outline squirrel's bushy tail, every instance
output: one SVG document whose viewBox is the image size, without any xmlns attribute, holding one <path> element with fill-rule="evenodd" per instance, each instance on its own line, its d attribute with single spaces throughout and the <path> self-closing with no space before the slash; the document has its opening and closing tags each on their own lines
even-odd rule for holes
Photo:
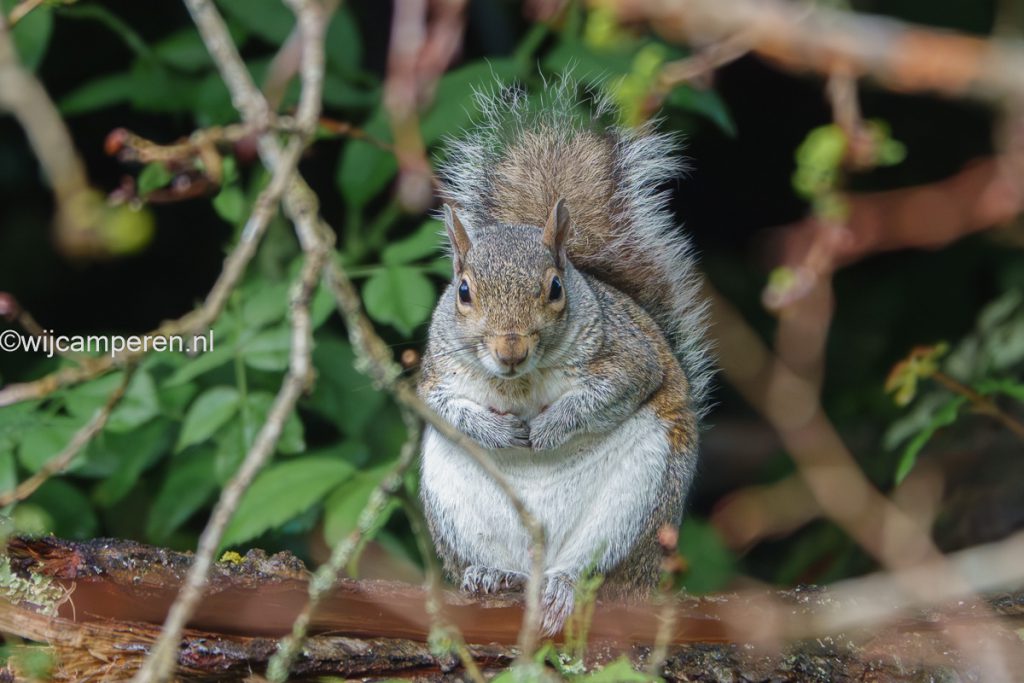
<svg viewBox="0 0 1024 683">
<path fill-rule="evenodd" d="M 655 132 L 652 125 L 631 129 L 607 123 L 613 108 L 601 97 L 588 105 L 577 93 L 576 83 L 565 77 L 531 98 L 515 85 L 476 96 L 483 119 L 460 138 L 449 140 L 441 170 L 443 197 L 456 205 L 467 229 L 494 222 L 542 226 L 557 198 L 564 198 L 574 226 L 567 248 L 571 263 L 628 294 L 651 314 L 666 333 L 689 380 L 694 409 L 703 413 L 712 372 L 706 334 L 706 305 L 701 295 L 690 242 L 675 223 L 670 207 L 671 184 L 684 169 L 675 136 Z"/>
</svg>

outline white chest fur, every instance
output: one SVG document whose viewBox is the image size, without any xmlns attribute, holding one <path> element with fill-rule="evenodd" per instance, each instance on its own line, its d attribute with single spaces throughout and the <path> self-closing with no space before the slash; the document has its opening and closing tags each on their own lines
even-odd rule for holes
<svg viewBox="0 0 1024 683">
<path fill-rule="evenodd" d="M 608 571 L 628 555 L 655 506 L 665 474 L 670 447 L 664 425 L 647 406 L 609 433 L 581 435 L 559 449 L 538 452 L 519 448 L 490 451 L 494 461 L 528 509 L 544 526 L 547 538 L 546 569 L 577 575 L 592 564 L 600 571 Z M 465 563 L 521 572 L 529 571 L 528 537 L 507 498 L 468 454 L 428 428 L 423 443 L 422 487 L 435 505 L 435 527 Z M 539 392 L 534 406 L 492 406 L 530 418 L 553 398 L 546 392 Z M 537 410 L 532 415 L 519 412 L 525 408 Z"/>
</svg>

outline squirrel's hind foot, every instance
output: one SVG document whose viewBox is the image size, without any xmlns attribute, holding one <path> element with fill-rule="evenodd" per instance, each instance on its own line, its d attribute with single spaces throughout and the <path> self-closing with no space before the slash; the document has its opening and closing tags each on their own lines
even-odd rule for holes
<svg viewBox="0 0 1024 683">
<path fill-rule="evenodd" d="M 528 577 L 525 573 L 486 567 L 479 565 L 470 565 L 463 573 L 461 585 L 461 590 L 468 593 L 483 594 L 491 594 L 509 590 L 520 590 L 525 587 Z"/>
<path fill-rule="evenodd" d="M 546 637 L 553 637 L 561 631 L 567 619 L 573 611 L 575 596 L 575 584 L 568 575 L 560 573 L 548 574 L 541 602 L 542 614 L 542 635 Z"/>
</svg>

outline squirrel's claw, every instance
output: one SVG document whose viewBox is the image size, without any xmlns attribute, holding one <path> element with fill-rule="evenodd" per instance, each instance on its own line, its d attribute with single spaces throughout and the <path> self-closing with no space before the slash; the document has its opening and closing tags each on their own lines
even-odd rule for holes
<svg viewBox="0 0 1024 683">
<path fill-rule="evenodd" d="M 542 598 L 542 635 L 546 637 L 552 637 L 561 631 L 567 619 L 574 609 L 575 585 L 571 578 L 563 573 L 556 573 L 548 576 Z"/>
<path fill-rule="evenodd" d="M 523 420 L 512 413 L 494 414 L 496 425 L 491 432 L 494 439 L 494 444 L 484 444 L 492 447 L 501 448 L 518 447 L 531 448 L 531 441 L 530 426 Z"/>
<path fill-rule="evenodd" d="M 526 574 L 519 572 L 491 568 L 478 565 L 470 565 L 463 573 L 461 585 L 461 590 L 468 593 L 483 594 L 492 594 L 507 590 L 519 590 L 524 587 L 528 578 Z"/>
<path fill-rule="evenodd" d="M 549 408 L 536 417 L 530 424 L 530 440 L 533 450 L 550 450 L 565 444 L 575 433 L 560 419 L 558 414 Z"/>
</svg>

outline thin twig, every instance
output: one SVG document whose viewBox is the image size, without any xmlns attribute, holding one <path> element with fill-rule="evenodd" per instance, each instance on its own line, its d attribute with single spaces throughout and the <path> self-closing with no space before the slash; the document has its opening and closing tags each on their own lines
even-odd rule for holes
<svg viewBox="0 0 1024 683">
<path fill-rule="evenodd" d="M 429 532 L 420 505 L 404 490 L 398 496 L 406 513 L 411 528 L 425 565 L 426 610 L 431 622 L 429 641 L 433 650 L 440 646 L 449 647 L 455 651 L 467 674 L 474 683 L 484 683 L 484 678 L 461 633 L 451 621 L 445 618 L 441 568 L 438 564 L 434 549 L 429 541 Z"/>
<path fill-rule="evenodd" d="M 537 646 L 540 626 L 540 593 L 543 582 L 544 551 L 545 543 L 543 527 L 527 509 L 487 451 L 460 432 L 432 409 L 420 398 L 411 384 L 404 378 L 401 366 L 394 361 L 390 349 L 377 334 L 363 312 L 359 295 L 345 273 L 335 261 L 329 264 L 328 281 L 348 330 L 350 339 L 361 362 L 359 369 L 373 378 L 378 385 L 390 391 L 399 402 L 413 410 L 426 422 L 448 440 L 468 454 L 495 483 L 510 502 L 531 539 L 531 575 L 527 584 L 524 623 L 519 644 L 521 662 L 526 663 L 532 660 L 532 655 Z"/>
<path fill-rule="evenodd" d="M 793 71 L 810 71 L 828 75 L 840 64 L 856 77 L 869 76 L 885 87 L 901 92 L 931 92 L 953 97 L 974 97 L 1000 103 L 1008 96 L 1024 95 L 1024 48 L 1020 42 L 998 38 L 984 38 L 917 26 L 889 18 L 827 8 L 818 2 L 810 10 L 807 3 L 778 0 L 689 0 L 669 3 L 662 0 L 613 0 L 608 4 L 622 21 L 646 20 L 653 29 L 673 40 L 704 44 L 742 33 L 748 39 L 752 51 Z"/>
<path fill-rule="evenodd" d="M 309 582 L 309 599 L 293 623 L 292 632 L 281 640 L 278 650 L 268 664 L 267 677 L 271 683 L 283 683 L 288 677 L 290 669 L 301 649 L 311 620 L 322 599 L 331 591 L 342 572 L 366 537 L 377 525 L 392 496 L 401 488 L 405 474 L 416 458 L 420 439 L 420 422 L 407 410 L 402 413 L 407 430 L 407 438 L 401 449 L 399 458 L 393 468 L 374 490 L 359 516 L 356 528 L 347 536 L 336 544 L 327 562 L 319 567 Z"/>
<path fill-rule="evenodd" d="M 663 65 L 658 76 L 656 87 L 659 93 L 666 94 L 678 85 L 702 80 L 710 73 L 743 57 L 750 52 L 749 40 L 742 32 L 711 44 L 692 55 Z"/>
<path fill-rule="evenodd" d="M 993 400 L 989 397 L 979 393 L 970 387 L 965 385 L 942 371 L 936 371 L 932 376 L 936 381 L 952 392 L 965 397 L 971 404 L 975 412 L 989 416 L 995 419 L 1020 439 L 1024 439 L 1024 424 L 1005 411 Z"/>
<path fill-rule="evenodd" d="M 200 538 L 195 559 L 184 584 L 167 617 L 159 640 L 134 680 L 138 683 L 147 683 L 167 680 L 173 671 L 181 632 L 200 599 L 214 555 L 240 499 L 275 448 L 287 419 L 294 409 L 299 397 L 312 381 L 312 328 L 309 305 L 331 251 L 331 242 L 318 245 L 303 244 L 305 256 L 301 274 L 294 287 L 291 306 L 292 330 L 289 369 L 264 423 L 239 469 L 223 491 Z M 283 183 L 293 183 L 298 156 L 312 133 L 318 115 L 323 74 L 323 37 L 325 30 L 325 16 L 315 2 L 292 0 L 291 4 L 304 33 L 302 77 L 303 83 L 297 119 L 300 131 L 278 155 L 272 173 Z M 250 126 L 268 118 L 268 108 L 262 96 L 248 96 L 245 90 L 250 78 L 218 12 L 207 0 L 185 0 L 211 55 L 217 62 L 232 95 L 232 100 Z M 261 148 L 278 145 L 270 135 L 260 139 Z"/>
<path fill-rule="evenodd" d="M 9 491 L 0 493 L 0 508 L 24 500 L 30 496 L 43 484 L 53 476 L 62 473 L 91 439 L 103 429 L 114 409 L 123 397 L 132 376 L 134 368 L 129 366 L 122 381 L 105 403 L 87 423 L 76 432 L 62 451 L 47 461 L 38 471 Z"/>
<path fill-rule="evenodd" d="M 311 354 L 312 350 L 312 332 L 309 304 L 318 283 L 327 254 L 323 252 L 309 252 L 306 256 L 300 276 L 294 286 L 291 301 L 292 334 L 289 369 L 264 423 L 238 470 L 225 487 L 199 540 L 194 561 L 164 624 L 160 639 L 134 680 L 138 683 L 168 680 L 175 664 L 181 632 L 202 595 L 214 554 L 220 546 L 224 531 L 244 493 L 272 453 L 280 437 L 285 422 L 292 413 L 299 398 L 312 382 Z"/>
<path fill-rule="evenodd" d="M 77 151 L 72 138 L 57 108 L 38 79 L 21 65 L 6 21 L 0 12 L 0 109 L 10 112 L 24 130 L 43 171 L 53 189 L 57 207 L 56 223 L 59 243 L 76 251 L 90 249 L 91 245 L 80 241 L 93 234 L 90 223 L 95 216 L 95 208 L 101 200 L 99 195 L 91 186 L 85 165 Z M 33 8 L 24 3 L 14 9 L 26 8 L 19 18 Z"/>
<path fill-rule="evenodd" d="M 35 9 L 42 5 L 45 0 L 23 0 L 13 8 L 8 16 L 7 22 L 9 26 L 13 27 L 26 16 Z"/>
</svg>

